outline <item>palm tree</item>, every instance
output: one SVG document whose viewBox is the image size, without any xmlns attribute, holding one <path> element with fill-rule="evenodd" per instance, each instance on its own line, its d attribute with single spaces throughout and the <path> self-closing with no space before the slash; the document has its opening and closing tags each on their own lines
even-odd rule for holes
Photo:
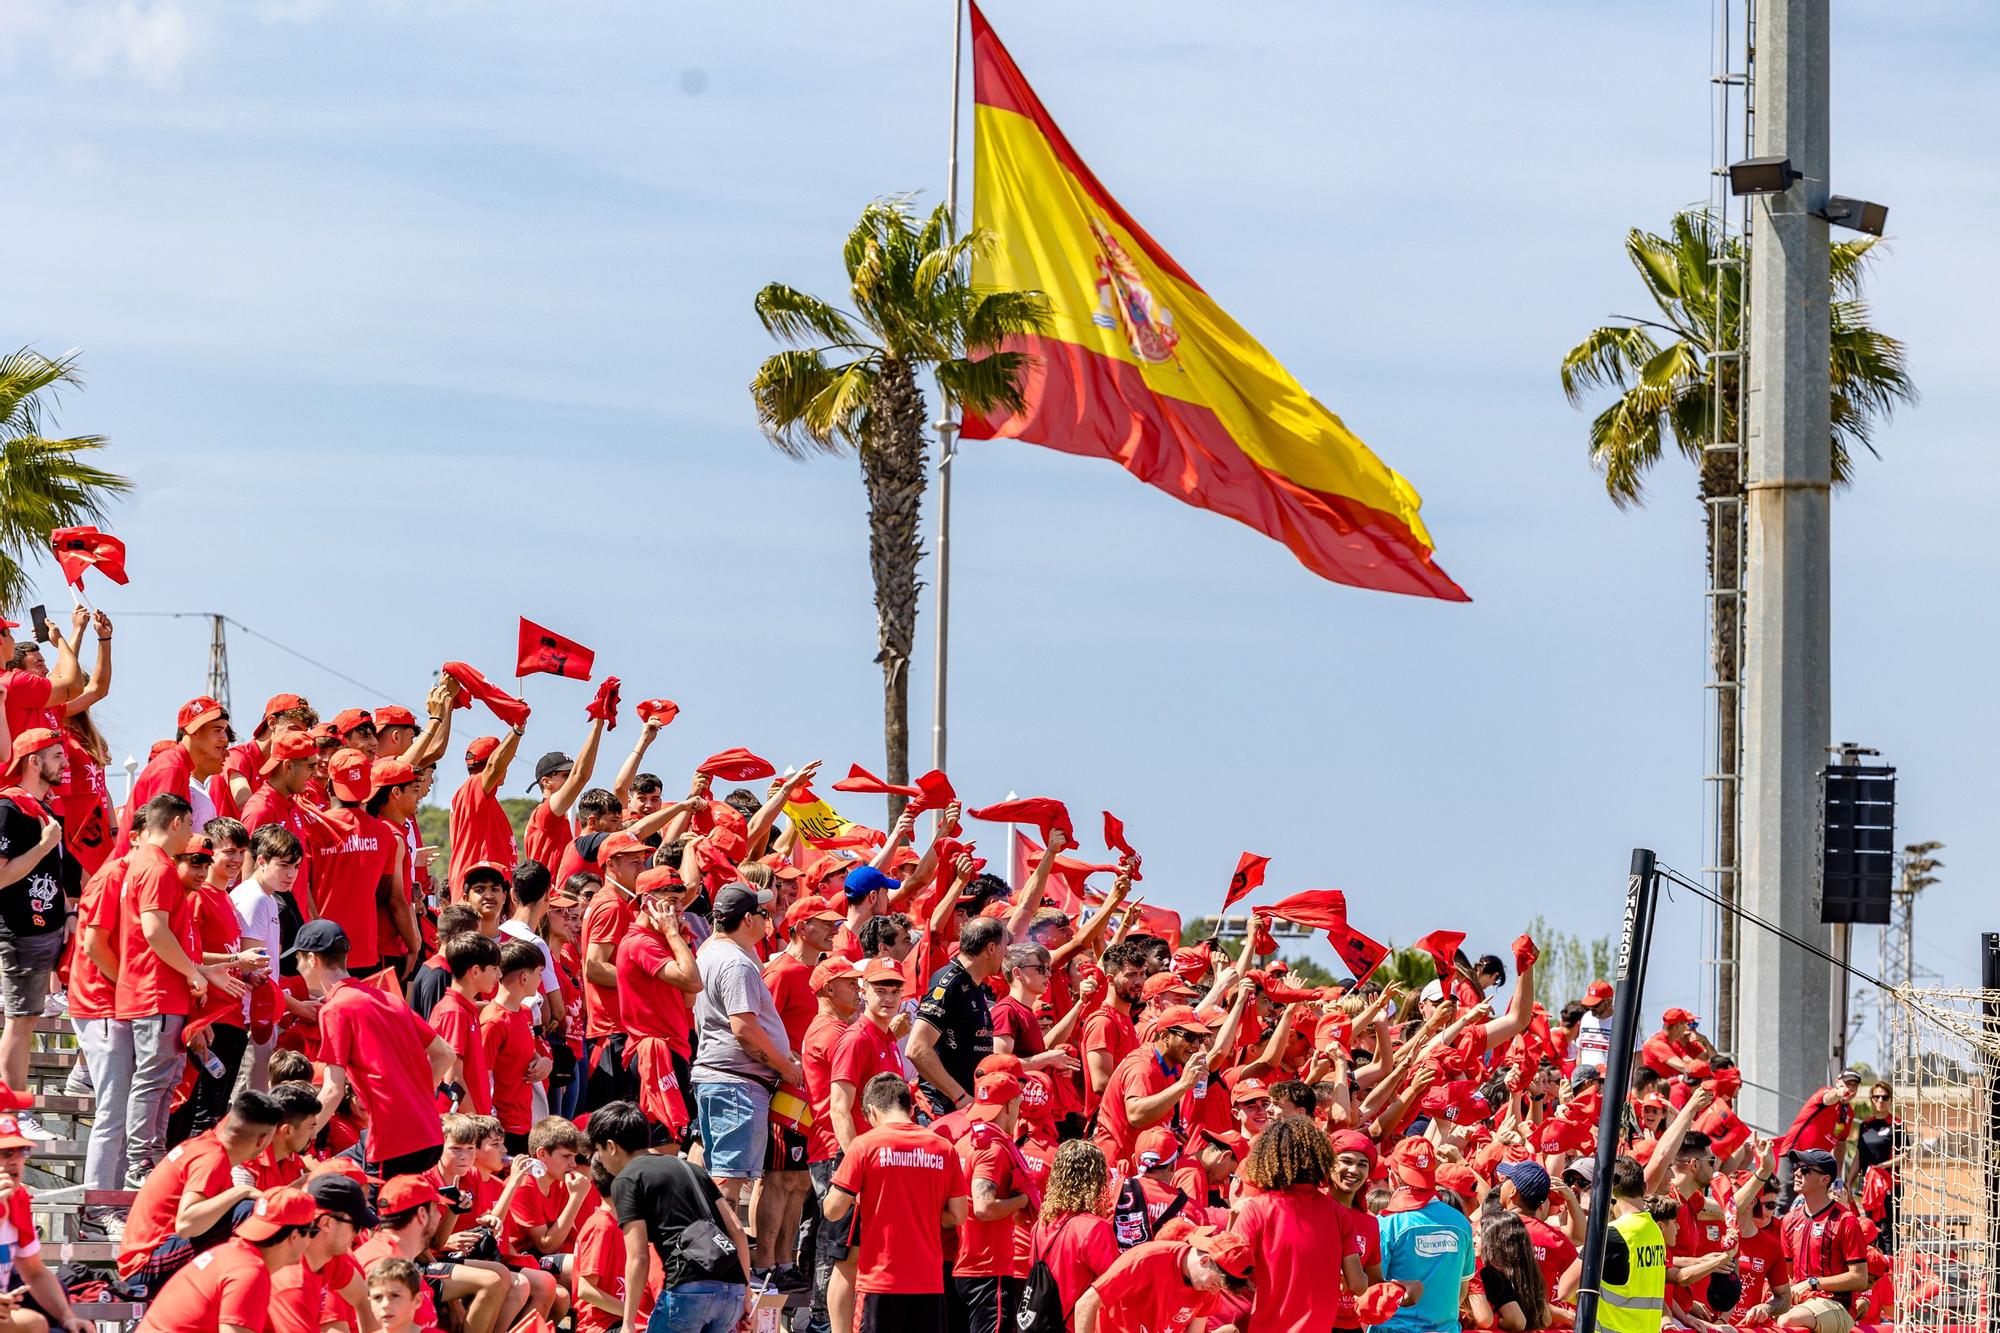
<svg viewBox="0 0 2000 1333">
<path fill-rule="evenodd" d="M 1595 328 L 1562 358 L 1561 385 L 1572 406 L 1580 406 L 1593 391 L 1612 387 L 1619 395 L 1589 423 L 1589 455 L 1614 503 L 1624 509 L 1645 503 L 1644 480 L 1671 444 L 1695 466 L 1706 531 L 1710 592 L 1740 588 L 1741 523 L 1715 521 L 1718 508 L 1740 517 L 1745 480 L 1739 451 L 1708 446 L 1739 440 L 1743 255 L 1740 238 L 1720 236 L 1713 219 L 1699 209 L 1677 213 L 1665 237 L 1631 229 L 1624 246 L 1659 317 L 1614 316 L 1616 322 Z M 1836 487 L 1849 484 L 1857 447 L 1874 453 L 1873 430 L 1898 404 L 1916 401 L 1901 341 L 1872 329 L 1861 292 L 1875 238 L 1831 243 L 1831 475 Z M 1735 773 L 1738 748 L 1739 606 L 1736 597 L 1713 596 L 1710 600 L 1719 772 Z M 1736 865 L 1737 791 L 1733 782 L 1718 783 L 1718 866 Z M 1720 884 L 1720 958 L 1735 955 L 1735 876 L 1725 871 Z M 1716 1030 L 1726 1043 L 1735 1028 L 1726 984 Z"/>
<path fill-rule="evenodd" d="M 90 434 L 52 440 L 43 436 L 60 388 L 81 384 L 74 351 L 54 360 L 26 348 L 0 358 L 0 608 L 18 606 L 33 594 L 24 563 L 31 551 L 46 554 L 51 530 L 103 518 L 106 501 L 131 489 L 128 479 L 92 465 L 85 456 L 105 446 L 105 437 Z"/>
<path fill-rule="evenodd" d="M 951 215 L 941 206 L 919 223 L 903 198 L 871 202 L 847 238 L 844 250 L 853 314 L 786 285 L 770 284 L 756 295 L 755 311 L 769 333 L 792 346 L 765 359 L 750 385 L 762 429 L 775 447 L 791 458 L 851 452 L 858 457 L 869 502 L 870 555 L 883 677 L 887 781 L 908 781 L 908 680 L 915 630 L 921 556 L 920 505 L 927 481 L 925 447 L 928 413 L 917 375 L 928 369 L 951 408 L 983 414 L 1019 410 L 1028 353 L 1000 348 L 1006 337 L 1040 331 L 1048 319 L 1047 301 L 1039 292 L 976 288 L 970 277 L 971 259 L 991 248 L 991 234 L 978 229 L 954 239 Z M 892 821 L 903 802 L 891 798 Z"/>
</svg>

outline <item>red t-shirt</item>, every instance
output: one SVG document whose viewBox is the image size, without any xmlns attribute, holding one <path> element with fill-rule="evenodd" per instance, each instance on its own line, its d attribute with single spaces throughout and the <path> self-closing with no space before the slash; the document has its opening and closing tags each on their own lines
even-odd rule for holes
<svg viewBox="0 0 2000 1333">
<path fill-rule="evenodd" d="M 156 796 L 169 793 L 186 797 L 192 781 L 192 762 L 184 743 L 177 743 L 165 747 L 142 768 L 133 782 L 126 806 L 128 811 L 137 811 Z M 121 820 L 114 848 L 114 855 L 124 855 L 133 845 L 129 818 Z M 14 695 L 8 694 L 7 712 L 11 721 L 15 712 Z"/>
<path fill-rule="evenodd" d="M 464 1108 L 479 1114 L 492 1114 L 494 1105 L 492 1077 L 486 1062 L 486 1052 L 480 1030 L 479 1006 L 452 986 L 447 988 L 429 1015 L 429 1025 L 460 1058 L 459 1081 L 465 1090 Z M 453 1110 L 452 1103 L 444 1093 L 437 1093 L 435 1106 L 439 1113 Z"/>
<path fill-rule="evenodd" d="M 1217 1294 L 1197 1291 L 1185 1279 L 1186 1243 L 1171 1241 L 1148 1241 L 1129 1249 L 1092 1284 L 1102 1303 L 1097 1323 L 1098 1333 L 1175 1333 L 1186 1328 L 1194 1319 L 1206 1317 L 1216 1305 Z"/>
<path fill-rule="evenodd" d="M 232 1165 L 215 1129 L 211 1129 L 171 1148 L 141 1186 L 131 1208 L 118 1259 L 120 1277 L 130 1278 L 161 1243 L 175 1234 L 174 1224 L 183 1195 L 192 1191 L 204 1200 L 218 1196 L 232 1187 Z"/>
<path fill-rule="evenodd" d="M 252 796 L 243 813 L 242 821 L 252 834 L 262 827 L 273 824 L 281 825 L 295 836 L 307 853 L 300 865 L 291 894 L 308 920 L 318 915 L 317 904 L 311 885 L 313 861 L 312 850 L 329 835 L 319 811 L 296 798 L 280 792 L 266 783 Z"/>
<path fill-rule="evenodd" d="M 660 969 L 675 960 L 663 936 L 648 925 L 633 923 L 618 945 L 615 953 L 620 1011 L 624 1030 L 634 1037 L 664 1038 L 672 1050 L 686 1058 L 692 1054 L 690 1013 L 687 994 L 659 976 Z"/>
<path fill-rule="evenodd" d="M 535 805 L 525 822 L 522 841 L 522 855 L 553 871 L 561 865 L 562 855 L 574 839 L 574 828 L 569 816 L 556 814 L 545 798 Z"/>
<path fill-rule="evenodd" d="M 262 1251 L 247 1241 L 233 1238 L 197 1256 L 169 1280 L 149 1306 L 139 1326 L 140 1333 L 208 1333 L 225 1324 L 256 1330 L 266 1329 L 273 1282 Z"/>
<path fill-rule="evenodd" d="M 615 948 L 630 930 L 636 918 L 634 907 L 617 885 L 607 881 L 593 895 L 582 920 L 579 956 L 587 964 L 592 946 L 608 944 Z M 619 987 L 595 983 L 585 975 L 583 986 L 586 1018 L 585 1035 L 590 1038 L 601 1038 L 621 1030 Z"/>
<path fill-rule="evenodd" d="M 1685 1061 L 1705 1061 L 1705 1052 L 1692 1037 L 1677 1042 L 1669 1038 L 1664 1030 L 1646 1038 L 1640 1052 L 1641 1060 L 1647 1067 L 1665 1078 L 1679 1077 L 1679 1073 L 1668 1062 L 1671 1058 Z"/>
<path fill-rule="evenodd" d="M 183 887 L 173 860 L 157 844 L 139 844 L 128 858 L 118 946 L 120 972 L 115 991 L 115 1016 L 120 1019 L 189 1014 L 193 1009 L 188 980 L 168 965 L 144 938 L 140 918 L 147 911 L 165 912 L 171 932 L 191 959 L 198 961 L 200 952 L 196 921 L 199 896 Z"/>
<path fill-rule="evenodd" d="M 49 705 L 52 688 L 49 678 L 21 669 L 0 669 L 0 683 L 5 685 L 5 716 L 11 735 L 18 737 L 28 729 L 42 727 L 60 731 L 60 720 Z"/>
<path fill-rule="evenodd" d="M 1362 1208 L 1340 1205 L 1346 1247 L 1342 1253 L 1343 1265 L 1345 1256 L 1350 1254 L 1359 1259 L 1365 1269 L 1372 1265 L 1379 1267 L 1381 1259 L 1379 1219 Z M 1336 1328 L 1357 1328 L 1361 1325 L 1355 1296 L 1346 1289 L 1344 1283 L 1338 1283 Z"/>
<path fill-rule="evenodd" d="M 833 1014 L 816 1014 L 799 1048 L 801 1064 L 805 1075 L 805 1090 L 814 1117 L 807 1131 L 809 1162 L 830 1161 L 839 1154 L 838 1143 L 833 1126 L 831 1105 L 832 1061 L 834 1051 L 849 1025 Z"/>
<path fill-rule="evenodd" d="M 110 858 L 115 840 L 113 807 L 102 767 L 65 729 L 60 735 L 68 766 L 63 784 L 55 790 L 53 804 L 60 813 L 66 849 L 77 859 L 85 877 L 95 873 Z"/>
<path fill-rule="evenodd" d="M 1550 1298 L 1555 1299 L 1561 1279 L 1578 1256 L 1578 1249 L 1565 1233 L 1543 1220 L 1523 1217 L 1523 1220 Z"/>
<path fill-rule="evenodd" d="M 861 1239 L 855 1289 L 861 1293 L 929 1294 L 943 1292 L 943 1210 L 952 1199 L 967 1195 L 958 1152 L 940 1136 L 916 1124 L 892 1124 L 871 1130 L 852 1141 L 833 1178 L 833 1184 L 855 1197 Z"/>
<path fill-rule="evenodd" d="M 285 1267 L 272 1275 L 269 1333 L 319 1333 L 324 1323 L 340 1321 L 327 1311 L 327 1293 L 342 1289 L 362 1274 L 351 1255 L 335 1255 L 319 1270 L 311 1269 L 305 1261 Z"/>
<path fill-rule="evenodd" d="M 879 1027 L 864 1014 L 852 1022 L 833 1049 L 830 1083 L 847 1083 L 854 1089 L 851 1146 L 854 1139 L 869 1131 L 869 1126 L 861 1110 L 861 1095 L 869 1080 L 878 1074 L 892 1073 L 902 1078 L 904 1072 L 902 1055 L 892 1034 Z"/>
<path fill-rule="evenodd" d="M 1084 1019 L 1080 1043 L 1085 1068 L 1083 1072 L 1084 1097 L 1086 1114 L 1096 1111 L 1103 1094 L 1090 1088 L 1088 1075 L 1089 1057 L 1094 1052 L 1109 1052 L 1114 1070 L 1139 1044 L 1135 1023 L 1120 1004 L 1112 1003 L 1099 1008 Z"/>
<path fill-rule="evenodd" d="M 1047 1265 L 1056 1281 L 1066 1323 L 1071 1319 L 1074 1307 L 1081 1294 L 1117 1261 L 1120 1254 L 1113 1225 L 1107 1217 L 1079 1212 L 1055 1222 L 1038 1222 L 1035 1227 L 1032 1253 Z"/>
<path fill-rule="evenodd" d="M 400 836 L 388 823 L 355 807 L 325 810 L 320 816 L 328 830 L 313 851 L 316 868 L 316 910 L 319 916 L 341 925 L 350 942 L 349 967 L 373 968 L 381 959 L 377 930 L 382 880 L 394 877 L 402 848 Z"/>
<path fill-rule="evenodd" d="M 1127 1119 L 1126 1097 L 1152 1097 L 1172 1086 L 1179 1078 L 1178 1073 L 1170 1073 L 1163 1067 L 1153 1046 L 1147 1044 L 1129 1053 L 1113 1071 L 1100 1104 L 1094 1138 L 1109 1163 L 1116 1165 L 1127 1161 L 1131 1156 L 1137 1135 Z"/>
<path fill-rule="evenodd" d="M 1775 1286 L 1790 1283 L 1790 1272 L 1777 1226 L 1767 1222 L 1752 1233 L 1739 1236 L 1737 1267 L 1743 1293 L 1735 1309 L 1740 1312 L 1768 1301 Z"/>
<path fill-rule="evenodd" d="M 1012 1054 L 1025 1060 L 1045 1052 L 1044 1035 L 1038 1019 L 1028 1006 L 1010 995 L 996 1001 L 990 1008 L 990 1020 L 994 1038 L 1007 1037 L 1013 1042 Z"/>
<path fill-rule="evenodd" d="M 763 965 L 762 976 L 787 1035 L 790 1049 L 799 1051 L 806 1032 L 818 1014 L 817 999 L 810 986 L 810 976 L 813 968 L 789 954 L 780 952 Z"/>
<path fill-rule="evenodd" d="M 530 1013 L 524 1008 L 509 1011 L 497 1003 L 489 1003 L 480 1013 L 480 1033 L 486 1067 L 491 1079 L 493 1112 L 507 1132 L 525 1135 L 531 1130 L 533 1086 L 526 1077 L 529 1064 L 541 1052 Z"/>
<path fill-rule="evenodd" d="M 626 1250 L 623 1234 L 608 1203 L 589 1211 L 576 1232 L 573 1255 L 573 1273 L 587 1278 L 607 1294 L 621 1301 L 625 1293 Z M 621 1318 L 601 1309 L 584 1299 L 579 1287 L 574 1304 L 575 1333 L 606 1333 Z M 641 1320 L 647 1319 L 663 1283 L 663 1272 L 656 1248 L 647 1246 L 650 1261 L 646 1293 L 638 1313 Z"/>
<path fill-rule="evenodd" d="M 226 891 L 205 882 L 195 890 L 197 931 L 200 953 L 193 955 L 199 963 L 201 955 L 215 953 L 233 954 L 241 948 L 241 927 L 234 905 Z M 217 1024 L 240 1028 L 244 1026 L 243 1009 L 238 1006 L 222 1011 L 215 1020 Z"/>
<path fill-rule="evenodd" d="M 1839 1202 L 1831 1201 L 1817 1214 L 1808 1213 L 1802 1201 L 1783 1217 L 1780 1230 L 1783 1255 L 1795 1283 L 1814 1276 L 1825 1278 L 1845 1274 L 1850 1264 L 1867 1260 L 1867 1243 L 1858 1217 Z M 1850 1306 L 1853 1293 L 1824 1292 L 1825 1296 Z M 1796 1288 L 1792 1294 L 1794 1300 L 1803 1300 L 1813 1293 Z"/>
<path fill-rule="evenodd" d="M 491 861 L 512 868 L 517 862 L 516 842 L 511 823 L 498 799 L 486 790 L 480 774 L 472 774 L 451 798 L 449 826 L 450 830 L 449 884 L 455 898 L 467 868 L 482 861 Z"/>
<path fill-rule="evenodd" d="M 435 1102 L 435 1086 L 427 1051 L 437 1032 L 402 1001 L 368 983 L 345 978 L 331 989 L 320 1011 L 321 1061 L 344 1068 L 358 1103 L 369 1115 L 368 1161 L 379 1163 L 443 1143 L 443 1133 Z"/>
<path fill-rule="evenodd" d="M 952 1268 L 956 1276 L 975 1277 L 993 1276 L 1026 1278 L 1028 1268 L 1017 1265 L 1015 1231 L 1029 1215 L 1023 1210 L 993 1221 L 982 1221 L 971 1216 L 969 1209 L 966 1220 L 959 1228 L 958 1251 Z M 1024 1192 L 1012 1153 L 998 1134 L 985 1135 L 974 1133 L 959 1139 L 956 1145 L 965 1179 L 965 1192 L 970 1198 L 976 1181 L 992 1181 L 998 1200 Z"/>
<path fill-rule="evenodd" d="M 86 882 L 79 902 L 77 934 L 72 943 L 68 991 L 70 1016 L 87 1020 L 114 1017 L 116 985 L 102 973 L 83 946 L 83 931 L 93 926 L 105 935 L 115 955 L 120 946 L 123 890 L 127 861 L 122 858 L 105 862 L 104 867 Z"/>
<path fill-rule="evenodd" d="M 1809 1098 L 1797 1114 L 1781 1144 L 1783 1150 L 1836 1150 L 1849 1135 L 1853 1117 L 1851 1101 L 1842 1100 L 1826 1101 L 1829 1095 L 1842 1090 L 1830 1087 L 1822 1089 Z"/>
<path fill-rule="evenodd" d="M 1255 1256 L 1257 1280 L 1250 1324 L 1261 1333 L 1323 1333 L 1336 1326 L 1342 1285 L 1334 1268 L 1353 1247 L 1343 1207 L 1314 1185 L 1296 1185 L 1252 1196 L 1241 1203 L 1233 1229 L 1249 1243 Z"/>
<path fill-rule="evenodd" d="M 259 1191 L 296 1186 L 301 1187 L 307 1173 L 306 1159 L 295 1153 L 280 1160 L 274 1157 L 272 1148 L 268 1147 L 245 1165 Z"/>
</svg>

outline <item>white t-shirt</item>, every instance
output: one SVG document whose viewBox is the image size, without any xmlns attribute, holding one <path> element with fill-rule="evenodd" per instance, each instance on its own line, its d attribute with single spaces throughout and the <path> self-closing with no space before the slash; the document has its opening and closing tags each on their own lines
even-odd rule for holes
<svg viewBox="0 0 2000 1333">
<path fill-rule="evenodd" d="M 1609 1020 L 1600 1018 L 1587 1011 L 1581 1018 L 1576 1044 L 1577 1050 L 1576 1065 L 1603 1068 L 1607 1065 L 1611 1039 Z"/>
<path fill-rule="evenodd" d="M 231 889 L 229 895 L 239 921 L 240 933 L 243 945 L 261 945 L 274 968 L 281 952 L 280 909 L 276 896 L 267 892 L 254 879 L 241 882 Z M 243 1002 L 243 1012 L 247 1022 L 249 1012 L 250 996 L 246 995 Z"/>
<path fill-rule="evenodd" d="M 545 941 L 533 930 L 524 923 L 511 918 L 501 923 L 499 930 L 501 935 L 533 943 L 542 954 L 543 966 L 541 991 L 545 995 L 560 995 L 560 978 L 551 953 Z"/>
</svg>

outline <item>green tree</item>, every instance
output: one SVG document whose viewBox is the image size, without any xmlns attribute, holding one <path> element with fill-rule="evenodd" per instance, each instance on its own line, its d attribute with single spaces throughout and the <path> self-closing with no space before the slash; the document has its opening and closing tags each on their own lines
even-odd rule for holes
<svg viewBox="0 0 2000 1333">
<path fill-rule="evenodd" d="M 1707 532 L 1708 585 L 1711 592 L 1736 590 L 1742 555 L 1740 522 L 1715 522 L 1718 508 L 1738 517 L 1746 485 L 1742 457 L 1733 449 L 1709 449 L 1710 444 L 1739 440 L 1744 252 L 1740 239 L 1720 235 L 1705 211 L 1687 210 L 1675 215 L 1665 236 L 1631 229 L 1624 248 L 1658 317 L 1619 317 L 1594 329 L 1562 358 L 1559 380 L 1571 405 L 1579 407 L 1604 388 L 1618 395 L 1589 422 L 1588 452 L 1613 502 L 1623 509 L 1643 504 L 1645 478 L 1671 447 L 1693 464 Z M 1873 329 L 1861 290 L 1876 240 L 1864 237 L 1830 244 L 1831 474 L 1836 487 L 1851 481 L 1855 450 L 1873 451 L 1874 430 L 1898 405 L 1916 400 L 1901 341 Z M 1718 686 L 1716 754 L 1739 754 L 1738 724 L 1740 615 L 1736 598 L 1714 595 L 1710 600 L 1712 671 Z M 1736 864 L 1737 786 L 1727 781 L 1718 784 L 1719 865 Z M 1736 918 L 1727 908 L 1721 914 L 1720 956 L 1734 957 Z M 1726 875 L 1718 888 L 1725 904 L 1733 903 L 1737 885 Z M 1734 1014 L 1718 1013 L 1717 1032 L 1733 1031 Z"/>
<path fill-rule="evenodd" d="M 437 858 L 438 866 L 448 863 L 450 852 L 449 808 L 435 805 L 426 805 L 419 808 L 417 816 L 419 834 L 425 845 L 434 845 L 440 849 Z M 508 797 L 500 799 L 500 805 L 508 817 L 517 841 L 524 837 L 526 822 L 537 803 L 528 799 Z"/>
<path fill-rule="evenodd" d="M 1545 1007 L 1554 1015 L 1568 1001 L 1580 998 L 1591 980 L 1599 978 L 1610 979 L 1613 959 L 1613 941 L 1610 935 L 1586 937 L 1554 929 L 1538 914 L 1527 923 L 1527 932 L 1538 944 L 1541 956 L 1537 966 L 1537 993 Z"/>
<path fill-rule="evenodd" d="M 971 280 L 972 259 L 993 246 L 991 234 L 978 229 L 955 239 L 950 215 L 942 206 L 920 221 L 901 198 L 871 202 L 847 238 L 843 253 L 853 313 L 783 284 L 769 284 L 755 297 L 755 311 L 768 332 L 791 347 L 766 358 L 750 384 L 761 428 L 774 446 L 791 458 L 852 452 L 858 458 L 869 503 L 870 555 L 883 682 L 887 781 L 908 782 L 908 675 L 914 646 L 921 556 L 920 506 L 926 485 L 927 406 L 917 377 L 928 370 L 949 407 L 985 414 L 1019 409 L 1028 354 L 1000 346 L 1008 337 L 1039 331 L 1048 321 L 1047 301 L 1039 292 L 979 288 Z M 890 819 L 898 817 L 903 801 L 890 797 Z"/>
<path fill-rule="evenodd" d="M 53 360 L 27 347 L 0 358 L 0 607 L 15 607 L 30 599 L 32 590 L 24 565 L 30 552 L 47 553 L 50 531 L 104 518 L 106 501 L 131 489 L 129 480 L 89 463 L 88 457 L 106 445 L 104 437 L 92 434 L 50 439 L 53 413 L 60 389 L 81 385 L 74 352 Z"/>
</svg>

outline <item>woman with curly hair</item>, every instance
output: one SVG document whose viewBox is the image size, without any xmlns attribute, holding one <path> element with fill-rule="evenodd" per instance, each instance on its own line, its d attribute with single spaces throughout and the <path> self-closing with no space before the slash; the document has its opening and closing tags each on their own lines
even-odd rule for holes
<svg viewBox="0 0 2000 1333">
<path fill-rule="evenodd" d="M 1261 1330 L 1327 1330 L 1336 1328 L 1343 1286 L 1357 1295 L 1368 1286 L 1354 1236 L 1341 1207 L 1327 1192 L 1336 1170 L 1336 1154 L 1327 1136 L 1311 1119 L 1286 1115 L 1274 1121 L 1254 1142 L 1241 1174 L 1254 1191 L 1240 1205 L 1234 1229 L 1250 1246 L 1257 1276 L 1248 1326 Z"/>
<path fill-rule="evenodd" d="M 1072 1327 L 1075 1304 L 1101 1273 L 1118 1260 L 1120 1253 L 1110 1218 L 1113 1201 L 1109 1169 L 1102 1151 L 1090 1140 L 1072 1140 L 1057 1148 L 1044 1189 L 1042 1207 L 1033 1235 L 1031 1257 L 1046 1264 L 1055 1279 L 1060 1296 L 1066 1327 Z"/>
</svg>

